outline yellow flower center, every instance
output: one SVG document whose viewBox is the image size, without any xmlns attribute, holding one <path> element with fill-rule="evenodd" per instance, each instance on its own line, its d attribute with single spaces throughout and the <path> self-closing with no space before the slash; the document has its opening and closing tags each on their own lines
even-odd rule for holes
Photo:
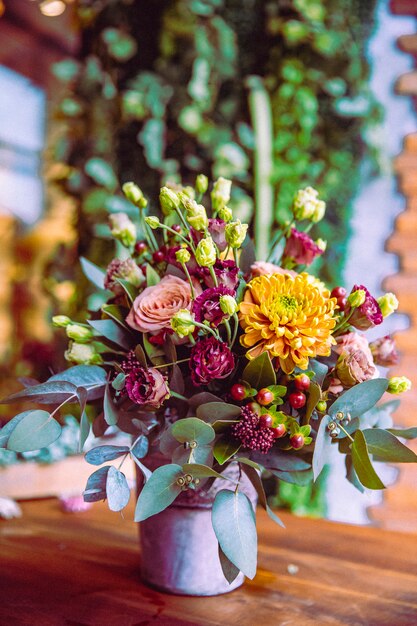
<svg viewBox="0 0 417 626">
<path fill-rule="evenodd" d="M 274 294 L 272 300 L 270 308 L 270 318 L 277 318 L 286 317 L 290 318 L 297 311 L 298 305 L 298 301 L 295 297 L 287 295 L 278 294 Z"/>
</svg>

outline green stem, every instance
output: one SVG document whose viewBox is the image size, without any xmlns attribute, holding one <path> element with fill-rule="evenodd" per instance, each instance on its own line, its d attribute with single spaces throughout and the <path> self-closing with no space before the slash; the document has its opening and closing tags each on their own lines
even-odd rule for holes
<svg viewBox="0 0 417 626">
<path fill-rule="evenodd" d="M 344 428 L 339 422 L 338 425 L 338 426 L 353 443 L 354 441 L 354 440 L 351 436 Z"/>
<path fill-rule="evenodd" d="M 155 369 L 163 368 L 175 365 L 179 363 L 181 363 L 186 362 L 190 360 L 190 358 L 184 358 L 186 359 L 181 359 L 174 362 L 167 363 L 159 365 L 153 365 L 152 367 Z"/>
<path fill-rule="evenodd" d="M 194 288 L 191 277 L 189 273 L 188 269 L 185 264 L 186 263 L 181 263 L 184 273 L 185 273 L 190 285 L 191 292 L 191 296 L 192 300 L 195 300 L 195 293 Z"/>
<path fill-rule="evenodd" d="M 188 398 L 187 398 L 181 394 L 178 393 L 171 390 L 171 392 L 170 392 L 172 397 L 183 400 L 187 402 L 188 402 Z"/>
<path fill-rule="evenodd" d="M 230 324 L 228 320 L 227 319 L 223 322 L 226 328 L 228 343 L 231 348 L 232 346 L 232 337 Z"/>
<path fill-rule="evenodd" d="M 209 266 L 209 271 L 212 279 L 214 283 L 215 287 L 218 287 L 218 282 L 217 277 L 214 271 L 213 266 Z"/>
<path fill-rule="evenodd" d="M 233 347 L 234 343 L 235 343 L 239 326 L 239 322 L 237 314 L 235 313 L 233 316 L 234 321 L 235 323 L 234 327 L 234 331 L 232 339 L 231 347 Z"/>
</svg>

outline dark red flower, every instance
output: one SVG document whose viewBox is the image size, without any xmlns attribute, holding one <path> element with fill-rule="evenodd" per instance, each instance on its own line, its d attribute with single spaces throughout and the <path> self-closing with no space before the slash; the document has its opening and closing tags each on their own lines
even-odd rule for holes
<svg viewBox="0 0 417 626">
<path fill-rule="evenodd" d="M 219 259 L 217 259 L 213 268 L 219 285 L 224 285 L 235 292 L 239 283 L 239 278 L 238 276 L 239 270 L 234 261 L 230 260 L 223 261 Z M 195 273 L 200 279 L 202 279 L 207 287 L 211 288 L 216 286 L 210 273 L 208 268 L 204 267 L 200 267 Z"/>
<path fill-rule="evenodd" d="M 145 405 L 150 408 L 156 409 L 160 407 L 169 395 L 169 390 L 165 377 L 156 369 L 151 367 L 145 368 L 138 362 L 133 352 L 130 352 L 127 356 L 126 360 L 122 362 L 121 366 L 126 376 L 124 389 L 132 402 L 139 405 Z"/>
<path fill-rule="evenodd" d="M 317 245 L 307 234 L 292 227 L 290 236 L 287 240 L 284 251 L 283 256 L 285 259 L 289 259 L 298 265 L 310 265 L 316 257 L 322 254 L 324 250 Z"/>
<path fill-rule="evenodd" d="M 222 285 L 218 287 L 207 289 L 200 294 L 194 301 L 192 307 L 192 311 L 197 322 L 202 323 L 205 321 L 209 321 L 211 325 L 217 327 L 227 315 L 220 309 L 220 297 L 224 295 L 229 295 L 234 296 L 234 291 Z"/>
<path fill-rule="evenodd" d="M 351 292 L 352 293 L 359 290 L 363 290 L 366 294 L 364 303 L 355 309 L 349 319 L 349 323 L 354 327 L 360 330 L 366 330 L 382 323 L 383 317 L 381 310 L 378 303 L 365 286 L 361 285 L 354 285 Z M 345 311 L 346 317 L 350 315 L 351 307 L 348 305 Z"/>
<path fill-rule="evenodd" d="M 250 410 L 247 406 L 241 408 L 241 417 L 240 421 L 232 425 L 231 430 L 232 435 L 241 442 L 244 447 L 253 450 L 259 451 L 262 453 L 267 453 L 273 445 L 275 440 L 274 432 L 268 427 L 261 425 L 260 415 Z"/>
<path fill-rule="evenodd" d="M 235 364 L 235 360 L 233 354 L 227 344 L 218 340 L 215 337 L 211 336 L 203 339 L 194 345 L 191 351 L 191 356 L 189 364 L 193 383 L 197 385 L 207 384 L 216 379 L 222 379 L 227 377 L 232 371 Z"/>
</svg>

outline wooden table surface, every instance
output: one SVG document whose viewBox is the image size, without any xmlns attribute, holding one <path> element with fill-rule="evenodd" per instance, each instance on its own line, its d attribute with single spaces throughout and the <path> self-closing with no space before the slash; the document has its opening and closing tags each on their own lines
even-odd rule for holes
<svg viewBox="0 0 417 626">
<path fill-rule="evenodd" d="M 259 551 L 259 567 L 257 577 L 232 593 L 212 598 L 197 598 L 166 595 L 142 585 L 139 575 L 139 551 L 132 507 L 125 512 L 125 520 L 118 514 L 109 512 L 104 504 L 96 504 L 90 511 L 75 515 L 61 513 L 55 499 L 23 503 L 24 518 L 0 522 L 0 626 L 17 626 L 95 625 L 104 626 L 163 626 L 215 625 L 264 626 L 385 625 L 390 626 L 417 625 L 417 535 L 398 533 L 282 515 L 288 529 L 278 528 L 262 511 L 258 511 Z"/>
</svg>

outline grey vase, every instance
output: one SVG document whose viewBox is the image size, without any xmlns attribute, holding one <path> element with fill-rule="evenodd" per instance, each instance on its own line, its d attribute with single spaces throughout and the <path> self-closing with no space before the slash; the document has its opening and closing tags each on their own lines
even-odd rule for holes
<svg viewBox="0 0 417 626">
<path fill-rule="evenodd" d="M 211 522 L 211 509 L 216 493 L 222 489 L 229 488 L 229 482 L 216 479 L 208 490 L 187 491 L 180 495 L 174 503 L 162 512 L 140 523 L 141 567 L 142 578 L 144 582 L 162 591 L 174 594 L 197 596 L 211 596 L 230 592 L 243 584 L 244 576 L 241 572 L 230 585 L 224 577 L 220 563 L 218 552 L 218 544 Z M 256 491 L 244 474 L 240 481 L 240 490 L 248 496 L 255 510 L 257 501 Z M 229 466 L 224 472 L 230 477 L 237 477 L 237 467 Z"/>
</svg>

